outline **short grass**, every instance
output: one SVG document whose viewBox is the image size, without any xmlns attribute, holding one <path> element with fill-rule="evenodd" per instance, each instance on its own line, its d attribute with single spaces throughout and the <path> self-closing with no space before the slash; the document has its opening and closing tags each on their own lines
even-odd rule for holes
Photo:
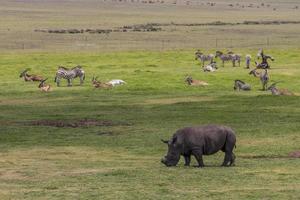
<svg viewBox="0 0 300 200">
<path fill-rule="evenodd" d="M 300 160 L 287 157 L 289 152 L 299 150 L 300 119 L 299 96 L 271 96 L 269 92 L 260 91 L 260 81 L 248 75 L 248 71 L 242 67 L 232 68 L 229 64 L 215 73 L 203 73 L 199 65 L 194 59 L 193 51 L 176 51 L 158 52 L 145 51 L 141 52 L 106 53 L 101 54 L 93 53 L 44 53 L 0 54 L 0 63 L 2 74 L 0 89 L 0 199 L 300 199 Z M 167 168 L 160 163 L 160 159 L 166 152 L 166 146 L 160 142 L 161 138 L 169 138 L 175 130 L 182 127 L 210 123 L 224 124 L 232 127 L 237 134 L 236 166 L 229 168 L 219 167 L 223 158 L 222 153 L 203 158 L 207 167 L 200 169 L 183 166 L 182 159 L 177 167 Z M 267 53 L 272 54 L 276 59 L 270 72 L 272 81 L 283 81 L 277 86 L 287 88 L 296 93 L 300 93 L 299 49 L 280 50 L 276 49 L 266 49 Z M 62 128 L 25 125 L 25 122 L 36 120 L 75 120 L 84 118 L 130 123 L 130 126 L 120 126 L 73 128 Z M 63 87 L 57 88 L 52 81 L 57 65 L 73 66 L 77 64 L 83 65 L 87 75 L 85 84 L 78 87 L 78 80 L 74 80 L 74 87 L 65 87 L 66 82 L 62 83 Z M 18 78 L 19 72 L 29 66 L 32 73 L 41 74 L 48 78 L 53 87 L 53 91 L 49 93 L 41 93 L 37 87 L 37 83 L 26 83 Z M 108 90 L 99 90 L 92 88 L 90 81 L 93 75 L 104 81 L 116 78 L 125 80 L 128 84 Z M 233 80 L 238 78 L 252 84 L 252 92 L 233 92 Z M 203 88 L 189 87 L 183 82 L 186 75 L 209 82 L 210 86 Z M 256 49 L 250 50 L 236 49 L 240 52 L 256 54 Z"/>
</svg>

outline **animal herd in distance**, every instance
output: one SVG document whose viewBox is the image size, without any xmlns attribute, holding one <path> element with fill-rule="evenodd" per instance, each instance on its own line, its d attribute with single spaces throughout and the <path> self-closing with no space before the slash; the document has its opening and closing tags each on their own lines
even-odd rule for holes
<svg viewBox="0 0 300 200">
<path fill-rule="evenodd" d="M 270 79 L 269 73 L 270 67 L 268 60 L 274 61 L 274 58 L 272 56 L 264 54 L 263 49 L 260 49 L 257 55 L 257 61 L 255 61 L 255 68 L 250 71 L 249 74 L 260 79 L 263 91 L 269 90 L 274 95 L 293 95 L 295 94 L 286 89 L 280 89 L 275 86 L 281 81 L 274 82 L 268 88 L 268 84 Z M 214 72 L 218 70 L 216 59 L 219 58 L 222 64 L 222 67 L 225 67 L 225 62 L 231 62 L 233 67 L 241 66 L 241 55 L 235 53 L 231 51 L 224 53 L 222 51 L 218 51 L 214 54 L 210 54 L 206 55 L 199 50 L 195 51 L 195 60 L 199 60 L 202 66 L 204 72 Z M 80 85 L 84 84 L 85 76 L 85 72 L 82 67 L 82 66 L 78 65 L 72 68 L 68 68 L 63 66 L 58 66 L 54 80 L 54 81 L 59 88 L 61 79 L 67 80 L 68 86 L 71 87 L 72 85 L 72 81 L 76 78 L 80 78 Z M 49 79 L 40 75 L 30 74 L 28 73 L 30 69 L 26 68 L 20 75 L 21 78 L 24 78 L 24 81 L 36 81 L 40 82 L 38 87 L 41 91 L 46 92 L 52 91 L 52 86 L 45 82 Z M 97 76 L 93 76 L 91 81 L 94 88 L 101 89 L 110 89 L 116 86 L 126 84 L 126 82 L 120 79 L 114 79 L 107 82 L 99 81 Z M 242 80 L 236 79 L 234 83 L 233 89 L 237 91 L 251 91 L 251 86 Z M 206 81 L 193 79 L 192 76 L 186 76 L 185 82 L 190 86 L 210 86 Z M 245 57 L 245 68 L 250 69 L 251 62 L 252 56 L 248 53 Z M 205 65 L 208 60 L 209 64 Z"/>
</svg>

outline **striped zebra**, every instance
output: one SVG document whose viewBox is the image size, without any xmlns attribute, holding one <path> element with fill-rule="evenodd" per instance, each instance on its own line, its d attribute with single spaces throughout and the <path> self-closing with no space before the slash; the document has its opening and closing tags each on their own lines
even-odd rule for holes
<svg viewBox="0 0 300 200">
<path fill-rule="evenodd" d="M 265 55 L 263 51 L 263 49 L 261 49 L 258 53 L 258 58 L 260 57 L 262 58 L 262 62 L 261 63 L 257 63 L 256 61 L 256 67 L 262 69 L 269 69 L 270 67 L 270 66 L 268 62 L 269 58 L 272 61 L 276 60 L 271 56 L 269 55 Z"/>
<path fill-rule="evenodd" d="M 203 68 L 206 61 L 210 61 L 210 63 L 213 63 L 214 56 L 213 54 L 205 55 L 203 53 L 198 50 L 195 54 L 195 60 L 199 60 L 202 64 L 202 66 Z"/>
<path fill-rule="evenodd" d="M 222 66 L 224 67 L 224 63 L 227 61 L 232 61 L 232 55 L 230 54 L 224 54 L 224 53 L 220 51 L 216 51 L 216 55 L 215 58 L 219 57 L 220 58 L 222 62 Z"/>
<path fill-rule="evenodd" d="M 72 86 L 72 80 L 77 77 L 81 78 L 80 79 L 80 85 L 82 85 L 85 78 L 85 73 L 81 66 L 77 66 L 71 69 L 66 68 L 61 66 L 59 66 L 57 72 L 56 71 L 55 81 L 58 87 L 59 85 L 60 87 L 60 79 L 62 78 L 67 79 L 68 83 L 68 86 Z"/>
<path fill-rule="evenodd" d="M 224 68 L 224 63 L 227 61 L 231 61 L 234 68 L 236 65 L 236 63 L 237 61 L 240 67 L 241 57 L 241 56 L 237 54 L 232 53 L 234 52 L 230 52 L 226 54 L 224 54 L 224 53 L 220 51 L 216 51 L 216 57 L 215 55 L 216 59 L 218 56 L 221 60 Z"/>
<path fill-rule="evenodd" d="M 231 56 L 231 58 L 233 65 L 234 68 L 236 66 L 236 62 L 238 62 L 240 68 L 241 56 L 238 54 L 230 54 Z"/>
<path fill-rule="evenodd" d="M 246 68 L 249 69 L 250 67 L 251 61 L 251 57 L 252 59 L 251 55 L 247 54 L 245 57 L 246 64 Z"/>
<path fill-rule="evenodd" d="M 260 78 L 262 85 L 262 89 L 264 92 L 267 88 L 267 85 L 270 78 L 268 74 L 268 70 L 266 69 L 263 70 L 265 71 L 260 74 Z"/>
</svg>

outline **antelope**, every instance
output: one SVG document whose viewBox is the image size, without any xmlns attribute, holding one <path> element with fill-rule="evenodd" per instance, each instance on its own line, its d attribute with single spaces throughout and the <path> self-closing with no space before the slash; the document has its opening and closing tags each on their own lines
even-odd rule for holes
<svg viewBox="0 0 300 200">
<path fill-rule="evenodd" d="M 268 87 L 267 91 L 268 90 L 270 90 L 273 96 L 274 95 L 281 95 L 292 96 L 295 94 L 286 89 L 280 89 L 276 88 L 276 84 L 279 82 L 276 82 L 272 84 Z"/>
<path fill-rule="evenodd" d="M 267 84 L 269 80 L 268 70 L 266 69 L 263 70 L 265 71 L 260 73 L 256 71 L 258 69 L 256 68 L 252 70 L 249 73 L 249 74 L 254 76 L 255 77 L 259 77 L 262 84 L 262 90 L 266 90 Z"/>
<path fill-rule="evenodd" d="M 199 80 L 193 80 L 191 76 L 188 76 L 185 81 L 186 81 L 188 85 L 193 86 L 205 86 L 209 85 L 207 82 Z"/>
<path fill-rule="evenodd" d="M 23 76 L 25 82 L 26 81 L 42 81 L 43 79 L 43 77 L 42 76 L 34 75 L 30 75 L 26 73 L 31 69 L 28 68 L 26 69 L 21 73 L 19 77 L 22 78 Z"/>
<path fill-rule="evenodd" d="M 43 80 L 42 79 L 38 87 L 39 88 L 42 90 L 40 91 L 47 92 L 51 91 L 51 86 L 49 84 L 45 84 L 45 81 L 49 78 L 47 78 Z"/>
<path fill-rule="evenodd" d="M 256 68 L 252 70 L 249 72 L 249 75 L 253 75 L 255 77 L 259 77 L 261 73 L 256 71 L 257 69 Z"/>
<path fill-rule="evenodd" d="M 105 83 L 98 81 L 97 82 L 97 77 L 93 77 L 92 82 L 93 86 L 96 88 L 104 88 L 109 89 L 113 87 L 113 85 L 109 83 Z"/>
</svg>

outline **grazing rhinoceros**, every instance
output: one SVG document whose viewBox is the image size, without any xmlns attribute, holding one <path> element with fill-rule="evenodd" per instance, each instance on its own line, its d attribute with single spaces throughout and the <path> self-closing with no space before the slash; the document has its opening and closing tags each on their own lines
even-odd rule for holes
<svg viewBox="0 0 300 200">
<path fill-rule="evenodd" d="M 216 125 L 205 125 L 207 126 L 192 127 L 188 127 L 181 129 L 177 130 L 173 137 L 168 141 L 161 140 L 168 145 L 168 152 L 166 156 L 160 161 L 167 166 L 176 166 L 180 159 L 180 155 L 183 155 L 185 159 L 185 166 L 189 166 L 191 157 L 191 155 L 194 155 L 198 163 L 198 167 L 204 167 L 202 155 L 210 155 L 215 153 L 221 150 L 225 153 L 225 157 L 222 166 L 229 166 L 233 165 L 235 160 L 235 156 L 233 152 L 236 142 L 236 137 L 233 130 L 228 127 Z"/>
</svg>

